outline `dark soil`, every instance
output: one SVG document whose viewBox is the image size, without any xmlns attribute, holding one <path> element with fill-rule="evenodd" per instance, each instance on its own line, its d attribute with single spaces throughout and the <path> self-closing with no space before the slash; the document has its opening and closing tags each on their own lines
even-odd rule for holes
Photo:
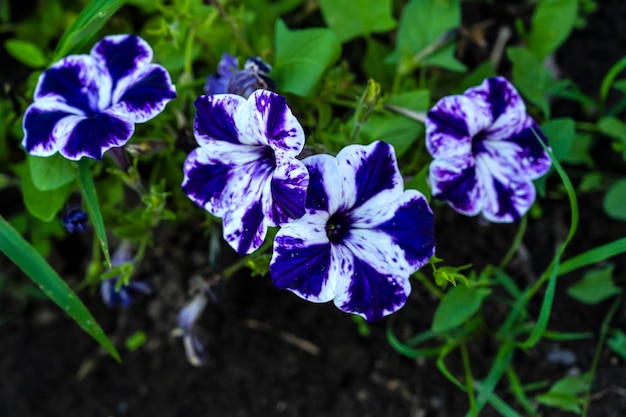
<svg viewBox="0 0 626 417">
<path fill-rule="evenodd" d="M 97 295 L 84 292 L 80 295 L 122 352 L 123 364 L 117 364 L 52 303 L 32 297 L 19 297 L 23 292 L 0 291 L 0 417 L 171 416 L 290 416 L 463 417 L 469 408 L 466 396 L 438 372 L 434 360 L 413 360 L 402 356 L 390 347 L 384 335 L 388 324 L 402 340 L 429 328 L 437 302 L 416 281 L 408 305 L 390 319 L 370 325 L 371 335 L 360 336 L 355 322 L 330 304 L 314 305 L 273 287 L 269 277 L 236 276 L 224 284 L 220 302 L 208 306 L 199 325 L 204 330 L 210 355 L 207 366 L 198 369 L 187 362 L 180 339 L 172 335 L 178 311 L 188 299 L 189 280 L 206 268 L 207 238 L 199 234 L 194 222 L 176 229 L 165 224 L 156 231 L 154 243 L 136 276 L 153 280 L 159 290 L 155 296 L 143 298 L 126 311 L 108 310 Z M 610 306 L 607 302 L 591 308 L 578 303 L 565 294 L 565 287 L 582 275 L 577 273 L 560 278 L 549 329 L 557 331 L 592 332 L 595 338 L 557 344 L 544 341 L 527 353 L 517 353 L 514 362 L 523 383 L 553 382 L 569 374 L 586 372 L 590 368 L 600 326 Z M 626 48 L 623 29 L 624 3 L 616 0 L 603 2 L 600 12 L 588 18 L 587 28 L 576 32 L 558 55 L 564 71 L 591 95 L 609 66 L 622 57 Z M 472 262 L 477 268 L 500 261 L 515 234 L 515 226 L 484 225 L 453 213 L 448 207 L 436 207 L 438 253 L 450 266 Z M 530 220 L 523 247 L 508 270 L 523 286 L 533 282 L 549 262 L 556 244 L 564 239 L 569 221 L 568 206 L 544 199 L 542 219 Z M 626 416 L 626 364 L 604 347 L 593 387 L 590 417 Z M 613 222 L 603 214 L 600 193 L 581 197 L 581 226 L 568 255 L 573 255 L 626 235 L 626 224 Z M 55 246 L 53 264 L 74 285 L 84 269 L 89 236 L 68 238 Z M 478 379 L 486 375 L 496 352 L 494 342 L 485 337 L 470 345 L 473 372 Z M 0 256 L 0 280 L 11 286 L 30 286 L 27 279 L 5 258 Z M 147 342 L 134 353 L 123 348 L 125 339 L 139 329 L 146 332 Z M 548 355 L 555 351 L 570 351 L 575 361 L 564 366 L 548 362 Z M 490 324 L 501 321 L 507 309 L 490 303 L 486 311 Z M 462 377 L 461 358 L 455 352 L 446 362 L 456 376 Z M 622 305 L 610 327 L 625 328 L 626 312 Z M 541 407 L 542 415 L 560 417 L 574 415 Z M 1 204 L 20 198 L 13 193 L 0 191 Z M 615 259 L 617 275 L 625 274 L 625 259 Z M 480 9 L 478 21 L 488 18 L 495 7 Z M 497 393 L 506 400 L 513 399 L 503 385 Z M 480 416 L 497 416 L 496 412 L 487 407 Z M 537 315 L 540 300 L 538 296 L 531 313 Z M 596 55 L 588 45 L 602 44 Z M 499 13 L 498 22 L 512 23 Z"/>
</svg>

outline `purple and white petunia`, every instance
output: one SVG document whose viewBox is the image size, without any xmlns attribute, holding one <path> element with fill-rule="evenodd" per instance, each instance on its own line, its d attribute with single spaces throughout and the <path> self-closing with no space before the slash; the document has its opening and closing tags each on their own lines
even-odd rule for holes
<svg viewBox="0 0 626 417">
<path fill-rule="evenodd" d="M 223 234 L 227 242 L 240 254 L 251 253 L 261 245 L 266 235 L 268 227 L 281 225 L 304 214 L 306 190 L 309 182 L 309 174 L 303 163 L 295 157 L 302 151 L 305 141 L 303 129 L 287 105 L 285 98 L 266 90 L 257 90 L 248 99 L 232 94 L 201 96 L 195 102 L 196 110 L 194 133 L 200 147 L 191 152 L 185 161 L 183 189 L 190 199 L 213 215 L 223 219 Z"/>
<path fill-rule="evenodd" d="M 536 135 L 547 144 L 547 140 L 531 117 L 527 114 L 524 102 L 513 86 L 503 77 L 493 77 L 485 80 L 481 85 L 466 90 L 463 94 L 444 97 L 428 112 L 426 123 L 426 147 L 434 159 L 431 164 L 429 179 L 433 196 L 445 201 L 459 213 L 471 216 L 481 214 L 490 222 L 514 222 L 526 213 L 535 200 L 536 192 L 532 180 L 541 177 L 550 169 L 551 161 Z"/>
<path fill-rule="evenodd" d="M 111 148 L 124 146 L 134 131 L 134 124 L 148 121 L 160 113 L 168 102 L 177 95 L 168 73 L 162 66 L 151 63 L 153 52 L 146 40 L 134 35 L 112 35 L 104 38 L 94 45 L 89 55 L 70 55 L 55 63 L 41 75 L 35 90 L 34 101 L 27 109 L 23 121 L 24 138 L 23 147 L 32 155 L 49 156 L 57 152 L 71 160 L 78 160 L 85 156 L 100 160 L 105 152 Z"/>
<path fill-rule="evenodd" d="M 369 321 L 377 320 L 396 311 L 404 305 L 411 290 L 409 276 L 429 261 L 435 250 L 433 214 L 424 196 L 417 191 L 404 189 L 393 148 L 384 142 L 375 142 L 367 146 L 351 145 L 340 151 L 336 158 L 328 155 L 314 155 L 303 160 L 310 173 L 310 182 L 307 193 L 306 215 L 283 226 L 276 235 L 270 271 L 274 284 L 280 289 L 288 289 L 305 299 L 314 302 L 326 302 L 332 300 L 340 310 L 362 316 Z"/>
</svg>

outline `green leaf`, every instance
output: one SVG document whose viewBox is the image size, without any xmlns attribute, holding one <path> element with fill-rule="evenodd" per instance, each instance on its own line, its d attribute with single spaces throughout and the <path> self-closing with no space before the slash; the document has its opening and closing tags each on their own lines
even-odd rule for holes
<svg viewBox="0 0 626 417">
<path fill-rule="evenodd" d="M 563 161 L 571 164 L 578 164 L 582 165 L 593 166 L 593 160 L 590 155 L 589 151 L 592 141 L 592 135 L 584 132 L 576 132 L 574 139 L 570 145 L 567 155 L 563 159 Z"/>
<path fill-rule="evenodd" d="M 598 122 L 598 128 L 600 132 L 620 142 L 617 145 L 620 151 L 624 151 L 626 148 L 626 124 L 616 118 L 612 116 L 606 116 L 601 118 Z"/>
<path fill-rule="evenodd" d="M 67 184 L 59 188 L 47 191 L 42 191 L 36 188 L 32 180 L 29 167 L 25 163 L 15 167 L 15 171 L 21 176 L 21 188 L 23 200 L 26 207 L 30 214 L 43 221 L 48 222 L 52 220 L 64 206 L 73 189 L 73 184 Z"/>
<path fill-rule="evenodd" d="M 5 48 L 10 55 L 23 64 L 32 68 L 41 68 L 47 66 L 48 60 L 38 46 L 30 42 L 19 39 L 10 39 L 5 42 Z"/>
<path fill-rule="evenodd" d="M 339 41 L 343 43 L 359 36 L 366 36 L 372 33 L 384 32 L 392 30 L 396 27 L 396 22 L 392 15 L 392 0 L 320 0 L 319 3 L 322 14 L 329 28 L 336 34 Z"/>
<path fill-rule="evenodd" d="M 392 84 L 395 71 L 394 67 L 388 63 L 385 62 L 385 57 L 391 53 L 391 48 L 386 45 L 375 40 L 370 37 L 367 41 L 367 48 L 365 57 L 363 61 L 363 68 L 366 73 L 368 78 L 373 79 L 379 83 L 384 87 Z"/>
<path fill-rule="evenodd" d="M 607 341 L 608 346 L 617 354 L 623 359 L 626 360 L 626 335 L 623 331 L 618 329 Z"/>
<path fill-rule="evenodd" d="M 590 389 L 587 375 L 578 375 L 576 376 L 568 376 L 556 382 L 547 393 L 536 396 L 537 402 L 552 407 L 558 408 L 562 410 L 580 414 L 582 405 L 584 400 L 578 396 Z"/>
<path fill-rule="evenodd" d="M 398 30 L 396 51 L 389 58 L 393 63 L 401 60 L 412 59 L 417 56 L 423 56 L 416 64 L 424 66 L 436 66 L 455 71 L 461 71 L 466 68 L 454 58 L 455 45 L 448 45 L 442 48 L 437 47 L 441 40 L 450 30 L 458 28 L 461 23 L 461 9 L 459 0 L 411 0 L 403 9 Z"/>
<path fill-rule="evenodd" d="M 439 333 L 449 330 L 460 325 L 473 316 L 480 308 L 484 299 L 491 293 L 491 289 L 472 287 L 467 287 L 464 285 L 458 285 L 445 294 L 435 312 L 432 325 L 432 331 Z"/>
<path fill-rule="evenodd" d="M 585 273 L 583 279 L 567 288 L 567 294 L 578 301 L 585 304 L 597 304 L 606 299 L 615 296 L 622 291 L 613 282 L 612 278 L 614 265 L 609 263 L 606 267 L 592 270 Z"/>
<path fill-rule="evenodd" d="M 75 52 L 88 43 L 91 39 L 104 25 L 125 2 L 125 0 L 93 0 L 85 7 L 74 22 L 63 35 L 58 44 L 54 54 L 54 62 L 71 53 Z"/>
<path fill-rule="evenodd" d="M 411 146 L 422 133 L 424 128 L 423 124 L 406 116 L 395 113 L 390 112 L 386 113 L 373 113 L 362 127 L 360 133 L 366 144 L 378 140 L 384 141 L 394 146 L 397 157 L 402 156 Z M 430 95 L 428 90 L 414 90 L 395 95 L 390 98 L 387 103 L 394 106 L 403 108 L 417 112 L 426 112 L 430 103 Z"/>
<path fill-rule="evenodd" d="M 27 160 L 32 180 L 35 187 L 42 191 L 47 191 L 56 189 L 65 185 L 73 181 L 76 177 L 74 164 L 57 153 L 57 154 L 47 157 L 40 157 L 28 155 Z"/>
<path fill-rule="evenodd" d="M 316 88 L 324 73 L 339 57 L 341 53 L 341 45 L 335 34 L 329 29 L 319 28 L 290 31 L 280 18 L 276 23 L 276 49 L 276 60 L 272 75 L 280 91 L 288 92 L 305 97 L 310 97 L 315 93 Z"/>
<path fill-rule="evenodd" d="M 626 178 L 623 178 L 614 183 L 606 192 L 603 202 L 603 206 L 604 210 L 608 216 L 619 220 L 626 221 Z"/>
<path fill-rule="evenodd" d="M 532 19 L 532 28 L 526 40 L 529 49 L 541 60 L 545 59 L 548 55 L 557 49 L 568 37 L 572 31 L 576 23 L 579 0 L 540 0 Z"/>
<path fill-rule="evenodd" d="M 62 279 L 49 265 L 45 259 L 0 215 L 0 250 L 42 289 L 45 294 L 71 317 L 91 336 L 113 356 L 119 362 L 120 356 L 89 311 L 75 294 Z"/>
<path fill-rule="evenodd" d="M 538 106 L 545 115 L 549 116 L 550 109 L 548 100 L 546 96 L 548 89 L 553 81 L 551 76 L 542 64 L 540 60 L 527 49 L 515 47 L 509 47 L 507 50 L 507 55 L 512 62 L 513 66 L 513 82 L 520 91 L 529 101 Z"/>
<path fill-rule="evenodd" d="M 103 252 L 105 259 L 106 269 L 112 268 L 105 226 L 99 204 L 95 186 L 92 175 L 90 171 L 90 161 L 86 158 L 82 158 L 78 163 L 78 181 L 80 190 L 91 221 Z"/>
<path fill-rule="evenodd" d="M 575 136 L 575 124 L 573 119 L 569 118 L 557 118 L 547 121 L 541 125 L 541 129 L 546 136 L 548 137 L 549 143 L 557 160 L 561 161 L 566 157 L 569 152 L 570 148 Z"/>
</svg>

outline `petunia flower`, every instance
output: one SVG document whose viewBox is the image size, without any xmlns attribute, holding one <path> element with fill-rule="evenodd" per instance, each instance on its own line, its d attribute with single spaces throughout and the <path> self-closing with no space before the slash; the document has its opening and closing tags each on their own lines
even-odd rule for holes
<svg viewBox="0 0 626 417">
<path fill-rule="evenodd" d="M 314 302 L 327 302 L 333 299 L 336 306 L 343 311 L 359 315 L 370 321 L 377 320 L 396 311 L 404 305 L 411 290 L 409 276 L 427 263 L 435 250 L 433 214 L 424 196 L 415 190 L 403 190 L 403 183 L 392 146 L 382 142 L 375 142 L 367 146 L 350 145 L 339 152 L 336 158 L 328 155 L 314 155 L 303 160 L 310 173 L 305 216 L 283 226 L 276 235 L 270 269 L 274 284 L 281 289 L 288 289 L 304 299 Z"/>
<path fill-rule="evenodd" d="M 253 57 L 246 60 L 243 70 L 238 70 L 238 61 L 236 57 L 225 52 L 218 64 L 217 73 L 208 77 L 205 87 L 205 91 L 207 95 L 222 94 L 237 94 L 247 98 L 257 89 L 273 89 L 274 85 L 273 80 L 268 75 L 273 68 L 259 57 Z"/>
<path fill-rule="evenodd" d="M 70 55 L 55 63 L 40 76 L 35 90 L 34 101 L 27 109 L 23 121 L 24 138 L 22 143 L 28 153 L 39 156 L 49 156 L 57 152 L 71 160 L 78 160 L 85 156 L 99 160 L 108 149 L 124 146 L 134 132 L 134 124 L 148 121 L 160 113 L 168 102 L 177 96 L 168 72 L 161 66 L 151 63 L 153 52 L 148 43 L 136 35 L 112 35 L 104 38 L 94 45 L 89 55 Z"/>
<path fill-rule="evenodd" d="M 444 97 L 428 112 L 426 123 L 426 147 L 434 159 L 430 166 L 429 180 L 433 196 L 445 201 L 459 213 L 470 216 L 481 214 L 490 222 L 514 222 L 526 213 L 535 200 L 536 192 L 532 180 L 541 177 L 549 170 L 551 163 L 549 156 L 542 146 L 536 134 L 547 144 L 547 140 L 531 117 L 527 114 L 523 100 L 513 86 L 503 77 L 488 78 L 479 86 L 468 89 L 463 94 Z"/>
<path fill-rule="evenodd" d="M 296 158 L 302 149 L 305 141 L 303 129 L 288 107 L 284 98 L 268 90 L 257 90 L 247 100 L 240 96 L 228 94 L 199 97 L 195 103 L 197 109 L 194 124 L 194 133 L 199 146 L 187 156 L 184 166 L 183 190 L 190 199 L 213 215 L 223 219 L 223 232 L 225 240 L 240 254 L 251 253 L 262 244 L 269 226 L 277 226 L 303 215 L 306 191 L 310 177 L 303 163 Z"/>
</svg>

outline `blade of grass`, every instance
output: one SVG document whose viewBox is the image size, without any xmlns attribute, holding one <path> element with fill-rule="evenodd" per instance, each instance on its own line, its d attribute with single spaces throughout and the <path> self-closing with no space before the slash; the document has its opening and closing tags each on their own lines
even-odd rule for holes
<svg viewBox="0 0 626 417">
<path fill-rule="evenodd" d="M 497 355 L 487 376 L 481 383 L 481 389 L 476 400 L 476 408 L 478 414 L 482 410 L 487 403 L 491 401 L 494 396 L 494 391 L 496 386 L 510 365 L 514 350 L 514 341 L 505 341 L 500 348 Z M 470 417 L 470 415 L 466 413 L 466 417 Z"/>
<path fill-rule="evenodd" d="M 526 341 L 522 343 L 521 347 L 527 349 L 535 346 L 542 337 L 547 327 L 550 316 L 556 287 L 558 266 L 560 257 L 558 254 L 555 258 L 555 263 L 552 269 L 541 307 L 539 317 L 529 336 Z"/>
<path fill-rule="evenodd" d="M 609 243 L 590 250 L 566 260 L 560 266 L 558 270 L 558 275 L 561 276 L 583 267 L 588 266 L 593 264 L 621 254 L 626 252 L 626 236 Z"/>
<path fill-rule="evenodd" d="M 585 394 L 581 417 L 586 417 L 588 412 L 591 396 L 591 391 L 593 380 L 595 376 L 601 355 L 606 339 L 610 324 L 622 303 L 623 297 L 623 293 L 618 297 L 616 297 L 602 323 L 598 340 L 594 354 L 591 367 L 588 373 L 589 377 L 589 387 Z"/>
<path fill-rule="evenodd" d="M 68 54 L 76 51 L 88 43 L 91 39 L 104 25 L 112 16 L 125 2 L 125 0 L 93 0 L 84 8 L 76 19 L 63 35 L 58 44 L 54 54 L 54 62 L 60 59 Z"/>
<path fill-rule="evenodd" d="M 466 386 L 469 404 L 470 404 L 470 411 L 473 417 L 477 417 L 478 413 L 476 407 L 475 395 L 474 390 L 474 379 L 471 370 L 471 366 L 470 362 L 469 355 L 466 343 L 462 343 L 460 347 L 462 359 L 463 364 L 465 372 Z"/>
<path fill-rule="evenodd" d="M 509 367 L 506 371 L 507 376 L 511 390 L 517 401 L 522 407 L 526 413 L 530 417 L 540 417 L 532 405 L 528 398 L 519 378 L 513 368 Z"/>
<path fill-rule="evenodd" d="M 624 57 L 611 67 L 605 76 L 602 82 L 600 92 L 600 104 L 603 110 L 604 108 L 609 91 L 615 79 L 620 72 L 626 68 L 626 57 Z"/>
<path fill-rule="evenodd" d="M 88 158 L 83 158 L 78 162 L 77 175 L 79 187 L 86 207 L 93 225 L 97 237 L 104 255 L 107 270 L 112 268 L 106 232 L 99 204 L 94 181 L 90 169 Z"/>
<path fill-rule="evenodd" d="M 489 404 L 498 412 L 500 416 L 505 417 L 523 417 L 503 400 L 498 396 L 494 393 L 492 393 L 489 400 Z M 483 388 L 483 386 L 480 382 L 476 381 L 475 384 L 476 390 L 480 393 Z"/>
<path fill-rule="evenodd" d="M 0 250 L 42 289 L 45 295 L 53 301 L 78 323 L 78 325 L 110 353 L 112 357 L 121 362 L 120 356 L 113 345 L 104 333 L 99 325 L 89 311 L 61 277 L 55 272 L 41 255 L 0 215 Z"/>
</svg>

